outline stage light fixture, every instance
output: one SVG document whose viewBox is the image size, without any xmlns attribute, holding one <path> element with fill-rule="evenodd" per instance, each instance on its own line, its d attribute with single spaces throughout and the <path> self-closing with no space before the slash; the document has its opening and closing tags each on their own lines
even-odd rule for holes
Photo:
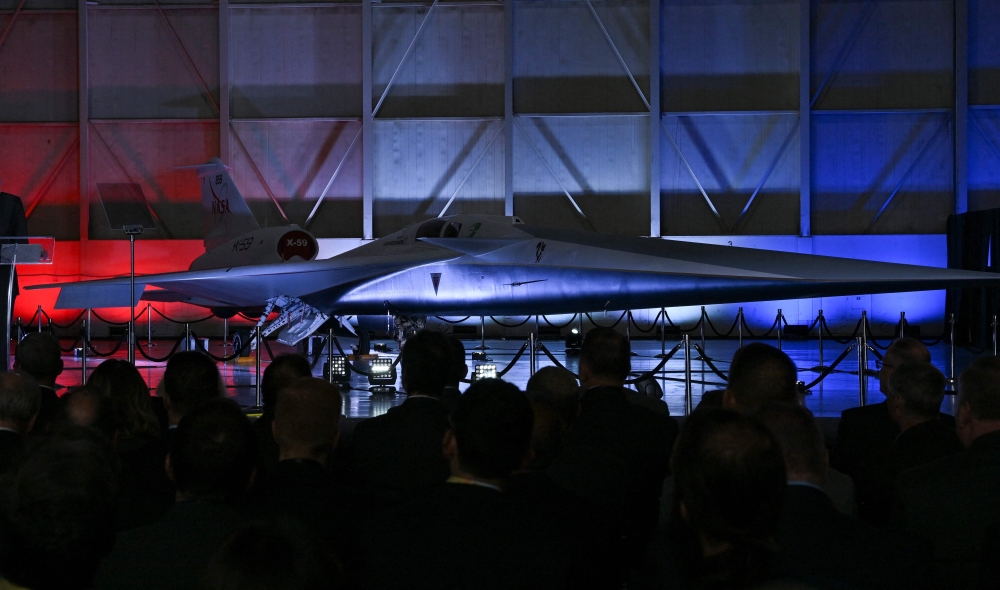
<svg viewBox="0 0 1000 590">
<path fill-rule="evenodd" d="M 350 382 L 351 374 L 351 366 L 346 356 L 339 355 L 332 357 L 332 361 L 325 362 L 323 374 L 325 379 L 330 380 L 332 374 L 332 383 L 346 383 Z"/>
<path fill-rule="evenodd" d="M 392 359 L 386 358 L 378 358 L 370 360 L 369 369 L 368 381 L 370 385 L 376 388 L 373 392 L 385 392 L 394 391 L 394 387 L 397 377 L 396 369 Z"/>
<path fill-rule="evenodd" d="M 474 382 L 483 379 L 494 379 L 498 377 L 497 372 L 497 365 L 492 363 L 482 363 L 475 365 L 472 382 Z"/>
<path fill-rule="evenodd" d="M 579 354 L 579 350 L 582 345 L 582 340 L 583 338 L 580 332 L 577 328 L 573 328 L 570 332 L 566 334 L 565 343 L 566 354 L 570 356 L 576 356 Z"/>
</svg>

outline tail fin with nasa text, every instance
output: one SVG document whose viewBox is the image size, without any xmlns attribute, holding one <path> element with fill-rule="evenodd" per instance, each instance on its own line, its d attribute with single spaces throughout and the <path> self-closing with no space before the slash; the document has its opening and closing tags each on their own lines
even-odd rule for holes
<svg viewBox="0 0 1000 590">
<path fill-rule="evenodd" d="M 208 163 L 191 167 L 196 170 L 201 186 L 201 199 L 204 212 L 204 243 L 207 250 L 211 249 L 245 233 L 261 228 L 232 179 L 227 168 L 219 158 L 212 158 Z"/>
</svg>

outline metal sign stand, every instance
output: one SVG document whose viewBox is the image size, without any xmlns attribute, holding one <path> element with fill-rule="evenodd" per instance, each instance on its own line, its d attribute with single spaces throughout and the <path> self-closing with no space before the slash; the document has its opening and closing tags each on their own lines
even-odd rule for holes
<svg viewBox="0 0 1000 590">
<path fill-rule="evenodd" d="M 0 265 L 11 267 L 8 279 L 7 292 L 7 312 L 8 316 L 5 320 L 5 345 L 8 350 L 6 370 L 11 368 L 11 355 L 9 354 L 11 339 L 10 319 L 13 313 L 13 288 L 15 276 L 15 268 L 17 264 L 51 264 L 54 251 L 55 240 L 51 237 L 0 237 Z"/>
</svg>

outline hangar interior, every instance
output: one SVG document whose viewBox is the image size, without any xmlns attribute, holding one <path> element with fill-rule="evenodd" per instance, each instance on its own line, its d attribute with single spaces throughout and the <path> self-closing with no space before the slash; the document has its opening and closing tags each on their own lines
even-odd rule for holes
<svg viewBox="0 0 1000 590">
<path fill-rule="evenodd" d="M 263 226 L 293 222 L 314 232 L 329 255 L 445 211 L 517 215 L 529 223 L 652 237 L 686 236 L 703 241 L 944 266 L 947 215 L 1000 206 L 1000 3 L 984 0 L 544 0 L 307 2 L 0 0 L 0 187 L 23 198 L 31 235 L 52 235 L 58 240 L 55 266 L 22 271 L 22 284 L 107 277 L 128 272 L 128 239 L 111 228 L 98 200 L 98 183 L 140 184 L 158 225 L 136 243 L 137 273 L 181 270 L 203 250 L 198 181 L 186 167 L 221 156 Z M 823 308 L 832 325 L 853 326 L 861 309 L 888 326 L 903 312 L 932 332 L 942 328 L 943 293 L 784 302 L 786 316 L 805 322 Z M 38 292 L 21 295 L 15 315 L 30 317 L 39 305 L 52 312 L 54 295 Z M 752 304 L 745 313 L 766 326 L 774 319 L 774 304 Z M 174 317 L 205 315 L 178 303 L 161 306 Z"/>
</svg>

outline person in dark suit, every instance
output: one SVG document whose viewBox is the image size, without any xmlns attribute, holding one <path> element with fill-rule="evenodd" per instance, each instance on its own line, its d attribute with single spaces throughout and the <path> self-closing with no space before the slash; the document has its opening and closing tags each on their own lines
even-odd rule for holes
<svg viewBox="0 0 1000 590">
<path fill-rule="evenodd" d="M 954 427 L 940 419 L 940 406 L 943 399 L 946 380 L 943 374 L 929 363 L 917 362 L 905 362 L 896 366 L 891 376 L 887 403 L 890 415 L 902 431 L 886 452 L 874 454 L 860 465 L 857 486 L 858 517 L 875 526 L 881 527 L 889 525 L 895 479 L 904 471 L 962 451 L 962 447 Z"/>
<path fill-rule="evenodd" d="M 732 410 L 710 410 L 692 414 L 685 422 L 673 457 L 674 493 L 679 524 L 686 533 L 677 535 L 678 554 L 686 556 L 677 563 L 688 588 L 750 588 L 773 579 L 771 541 L 777 527 L 786 487 L 786 474 L 779 446 L 769 432 L 756 421 Z"/>
<path fill-rule="evenodd" d="M 164 370 L 163 376 L 157 387 L 159 396 L 163 399 L 168 415 L 168 440 L 173 437 L 171 432 L 176 428 L 185 414 L 205 401 L 224 396 L 224 385 L 216 363 L 204 353 L 197 351 L 182 351 L 171 356 Z"/>
<path fill-rule="evenodd" d="M 0 237 L 28 236 L 28 231 L 26 217 L 22 201 L 18 196 L 0 191 Z M 12 320 L 13 307 L 19 292 L 16 270 L 13 265 L 0 265 L 0 310 L 4 323 L 0 325 L 0 329 L 5 333 Z M 10 370 L 9 347 L 0 347 L 0 372 Z M 11 288 L 11 309 L 7 309 L 7 294 L 9 285 Z M 9 284 L 13 277 L 13 286 Z"/>
<path fill-rule="evenodd" d="M 1000 358 L 984 357 L 973 362 L 960 378 L 956 418 L 958 437 L 967 450 L 904 472 L 897 478 L 893 508 L 893 522 L 920 535 L 934 545 L 934 569 L 932 582 L 935 588 L 971 588 L 976 582 L 978 566 L 988 526 L 1000 519 L 1000 435 Z"/>
<path fill-rule="evenodd" d="M 94 585 L 98 589 L 187 589 L 197 587 L 209 560 L 227 537 L 240 529 L 244 522 L 233 504 L 252 482 L 256 457 L 256 441 L 249 422 L 238 405 L 229 399 L 211 399 L 187 411 L 176 428 L 167 462 L 167 470 L 177 487 L 177 502 L 158 523 L 119 533 L 113 552 L 102 563 Z"/>
<path fill-rule="evenodd" d="M 580 589 L 589 588 L 595 589 L 621 588 L 627 579 L 625 552 L 615 519 L 598 505 L 556 485 L 548 475 L 548 468 L 562 452 L 564 428 L 555 408 L 545 401 L 532 401 L 534 420 L 531 439 L 531 459 L 507 479 L 503 490 L 516 509 L 559 538 L 558 544 L 570 552 L 570 563 L 567 587 Z"/>
<path fill-rule="evenodd" d="M 394 505 L 443 482 L 449 475 L 448 465 L 441 453 L 441 445 L 448 426 L 448 412 L 440 398 L 449 374 L 441 367 L 449 367 L 451 360 L 451 345 L 443 334 L 423 330 L 406 341 L 401 351 L 402 385 L 407 394 L 406 401 L 381 416 L 365 420 L 355 426 L 353 434 L 353 472 L 367 500 L 377 507 Z"/>
<path fill-rule="evenodd" d="M 752 343 L 738 349 L 732 359 L 727 385 L 722 395 L 722 406 L 746 414 L 751 414 L 764 405 L 771 403 L 786 403 L 801 404 L 802 400 L 797 386 L 798 374 L 796 366 L 789 356 L 779 349 L 763 343 Z M 829 469 L 823 487 L 840 511 L 848 514 L 854 511 L 854 485 L 850 478 L 835 470 Z"/>
<path fill-rule="evenodd" d="M 540 369 L 532 375 L 526 385 L 526 394 L 534 401 L 540 401 L 546 403 L 555 410 L 561 421 L 564 429 L 569 429 L 573 424 L 579 412 L 580 387 L 576 375 L 564 367 L 548 366 Z"/>
<path fill-rule="evenodd" d="M 448 335 L 447 338 L 451 347 L 451 361 L 449 365 L 449 374 L 447 383 L 443 389 L 441 399 L 450 414 L 456 406 L 461 394 L 459 387 L 462 380 L 465 379 L 468 373 L 468 366 L 466 362 L 466 352 L 463 342 L 453 335 Z"/>
<path fill-rule="evenodd" d="M 325 542 L 340 558 L 351 580 L 357 579 L 361 564 L 359 545 L 360 535 L 358 497 L 323 466 L 338 444 L 342 397 L 338 386 L 313 377 L 300 377 L 283 387 L 276 396 L 272 428 L 279 450 L 279 462 L 251 492 L 244 505 L 247 515 L 295 519 Z"/>
<path fill-rule="evenodd" d="M 85 432 L 71 437 L 39 436 L 29 441 L 18 467 L 0 480 L 0 587 L 9 588 L 82 590 L 90 587 L 101 559 L 110 552 L 114 542 L 115 474 L 112 456 L 107 447 Z"/>
<path fill-rule="evenodd" d="M 18 371 L 0 373 L 0 474 L 7 473 L 23 450 L 26 435 L 31 429 L 40 407 L 40 398 L 39 389 L 34 379 L 25 373 Z"/>
<path fill-rule="evenodd" d="M 886 452 L 900 433 L 899 425 L 892 419 L 886 401 L 843 410 L 838 427 L 836 441 L 832 450 L 830 459 L 832 467 L 854 478 L 861 476 L 862 465 L 874 455 Z M 889 392 L 889 380 L 896 366 L 904 362 L 913 361 L 931 363 L 931 356 L 927 349 L 920 341 L 910 338 L 897 338 L 886 350 L 879 372 L 879 390 L 886 396 Z M 947 423 L 952 422 L 949 415 L 942 415 L 941 420 Z"/>
<path fill-rule="evenodd" d="M 821 587 L 901 589 L 926 587 L 929 571 L 929 546 L 908 535 L 893 531 L 879 531 L 857 519 L 838 512 L 824 489 L 828 464 L 828 455 L 823 436 L 812 414 L 801 405 L 772 403 L 764 406 L 754 415 L 776 439 L 781 449 L 787 476 L 787 489 L 775 540 L 778 549 L 775 572 L 778 576 L 799 582 L 819 582 Z"/>
<path fill-rule="evenodd" d="M 58 405 L 57 385 L 56 381 L 65 367 L 61 357 L 62 352 L 58 341 L 53 335 L 43 332 L 27 334 L 17 345 L 15 353 L 14 369 L 23 371 L 33 377 L 39 385 L 41 397 L 41 404 L 33 429 L 34 433 L 44 433 L 53 419 Z"/>
<path fill-rule="evenodd" d="M 599 504 L 610 513 L 622 515 L 622 534 L 626 537 L 627 553 L 637 561 L 642 558 L 650 536 L 656 525 L 663 482 L 669 471 L 670 455 L 679 429 L 675 420 L 629 402 L 623 385 L 631 369 L 631 353 L 628 339 L 609 328 L 598 328 L 588 332 L 581 347 L 580 364 L 581 397 L 579 413 L 568 436 L 566 451 L 550 468 L 550 474 L 558 485 Z"/>
<path fill-rule="evenodd" d="M 268 472 L 276 466 L 279 460 L 279 449 L 272 433 L 272 426 L 274 419 L 274 410 L 279 391 L 297 379 L 311 376 L 311 368 L 308 360 L 299 354 L 283 354 L 274 358 L 264 371 L 261 381 L 261 393 L 263 408 L 262 415 L 253 422 L 253 428 L 258 440 L 258 481 L 265 479 Z"/>
<path fill-rule="evenodd" d="M 429 493 L 375 516 L 369 526 L 365 539 L 366 587 L 380 590 L 438 588 L 508 589 L 513 588 L 561 588 L 565 578 L 565 561 L 547 533 L 513 507 L 502 490 L 505 481 L 515 469 L 524 464 L 528 455 L 533 418 L 529 401 L 514 385 L 489 378 L 473 384 L 461 398 L 451 418 L 451 426 L 445 437 L 443 451 L 452 477 Z"/>
</svg>

